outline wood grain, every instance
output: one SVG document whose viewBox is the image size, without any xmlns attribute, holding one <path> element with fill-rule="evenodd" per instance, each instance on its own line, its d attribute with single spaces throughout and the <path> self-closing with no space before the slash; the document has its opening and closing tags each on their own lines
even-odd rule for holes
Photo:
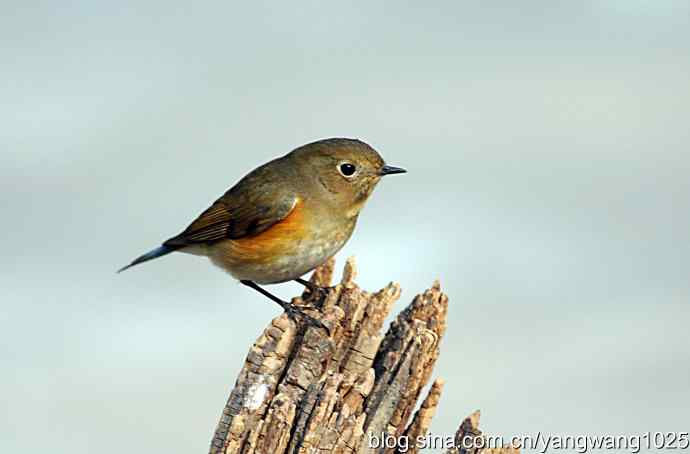
<svg viewBox="0 0 690 454">
<path fill-rule="evenodd" d="M 396 453 L 396 448 L 378 449 L 371 446 L 370 439 L 385 434 L 397 437 L 404 436 L 412 440 L 427 433 L 439 403 L 444 384 L 439 378 L 429 388 L 419 409 L 414 412 L 423 389 L 429 383 L 446 328 L 448 299 L 437 282 L 429 289 L 414 298 L 382 334 L 383 323 L 401 294 L 400 285 L 392 283 L 375 293 L 365 291 L 355 284 L 356 272 L 353 259 L 346 262 L 341 282 L 331 287 L 335 262 L 330 261 L 315 271 L 310 281 L 328 289 L 317 301 L 308 301 L 308 292 L 292 301 L 319 318 L 330 327 L 330 333 L 315 327 L 301 327 L 283 314 L 272 321 L 252 346 L 225 406 L 211 443 L 210 454 L 289 453 Z M 465 421 L 461 427 L 477 429 Z M 418 452 L 413 445 L 408 452 Z"/>
</svg>

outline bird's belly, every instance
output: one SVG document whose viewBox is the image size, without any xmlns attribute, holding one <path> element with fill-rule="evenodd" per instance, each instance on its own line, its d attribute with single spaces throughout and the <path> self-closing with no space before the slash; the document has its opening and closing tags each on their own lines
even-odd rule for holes
<svg viewBox="0 0 690 454">
<path fill-rule="evenodd" d="M 235 240 L 224 240 L 209 247 L 208 255 L 212 262 L 240 280 L 250 280 L 260 284 L 268 284 L 284 282 L 298 278 L 320 265 L 340 250 L 350 236 L 352 228 L 341 231 L 337 230 L 285 231 L 271 229 L 254 237 Z"/>
</svg>

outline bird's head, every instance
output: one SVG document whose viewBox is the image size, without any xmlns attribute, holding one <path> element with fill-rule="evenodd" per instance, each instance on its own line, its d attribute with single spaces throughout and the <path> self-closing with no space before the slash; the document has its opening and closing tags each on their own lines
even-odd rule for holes
<svg viewBox="0 0 690 454">
<path fill-rule="evenodd" d="M 349 217 L 357 216 L 376 186 L 383 176 L 387 175 L 405 173 L 405 169 L 387 165 L 379 153 L 366 143 L 354 139 L 335 138 L 322 140 L 305 145 L 293 151 L 290 156 L 299 162 L 301 167 L 306 170 L 304 176 L 311 179 L 313 183 L 321 186 L 329 193 L 329 198 L 335 206 L 344 210 Z"/>
</svg>

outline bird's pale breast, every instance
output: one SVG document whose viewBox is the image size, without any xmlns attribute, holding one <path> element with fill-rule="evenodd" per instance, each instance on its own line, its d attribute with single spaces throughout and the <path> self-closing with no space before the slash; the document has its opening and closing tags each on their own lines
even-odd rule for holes
<svg viewBox="0 0 690 454">
<path fill-rule="evenodd" d="M 242 238 L 223 240 L 209 247 L 207 254 L 213 263 L 227 271 L 236 278 L 242 280 L 251 280 L 260 284 L 268 284 L 288 281 L 301 276 L 323 263 L 340 249 L 350 237 L 355 222 L 344 218 L 342 222 L 325 221 L 326 216 L 321 217 L 299 199 L 290 214 L 285 218 L 259 234 Z"/>
</svg>

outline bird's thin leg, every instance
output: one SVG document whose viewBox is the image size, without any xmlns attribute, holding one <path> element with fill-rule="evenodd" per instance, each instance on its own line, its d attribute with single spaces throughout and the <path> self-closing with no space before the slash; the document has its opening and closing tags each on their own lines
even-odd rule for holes
<svg viewBox="0 0 690 454">
<path fill-rule="evenodd" d="M 325 297 L 328 291 L 327 288 L 321 287 L 311 282 L 301 278 L 293 279 L 302 285 L 307 288 L 312 295 L 317 295 L 321 297 Z"/>
<path fill-rule="evenodd" d="M 251 288 L 278 304 L 291 318 L 301 317 L 305 319 L 311 324 L 318 327 L 323 328 L 329 331 L 327 327 L 321 322 L 306 314 L 291 303 L 282 300 L 261 287 L 253 281 L 247 280 L 240 280 L 242 284 Z"/>
</svg>

